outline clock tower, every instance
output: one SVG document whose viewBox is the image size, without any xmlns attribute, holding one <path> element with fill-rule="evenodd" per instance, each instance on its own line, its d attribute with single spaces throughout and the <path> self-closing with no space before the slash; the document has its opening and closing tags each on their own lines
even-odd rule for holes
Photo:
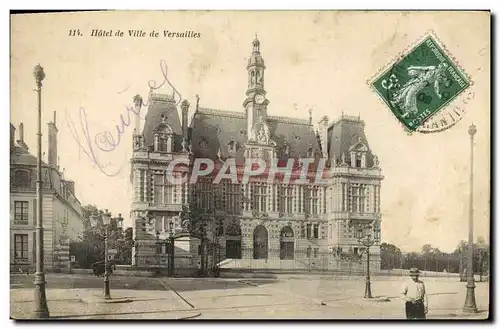
<svg viewBox="0 0 500 329">
<path fill-rule="evenodd" d="M 267 117 L 267 106 L 269 102 L 266 98 L 266 92 L 264 88 L 264 74 L 265 66 L 264 61 L 260 53 L 260 42 L 256 36 L 253 42 L 253 51 L 251 56 L 248 61 L 247 69 L 248 79 L 248 85 L 246 93 L 245 92 L 246 97 L 243 105 L 246 110 L 248 139 L 250 140 L 254 137 L 252 133 L 256 124 L 260 122 L 265 122 Z"/>
</svg>

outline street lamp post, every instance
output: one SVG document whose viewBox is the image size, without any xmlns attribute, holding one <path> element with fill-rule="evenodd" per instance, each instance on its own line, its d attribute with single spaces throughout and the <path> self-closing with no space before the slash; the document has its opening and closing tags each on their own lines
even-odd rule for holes
<svg viewBox="0 0 500 329">
<path fill-rule="evenodd" d="M 469 227 L 468 246 L 467 250 L 468 258 L 467 270 L 466 299 L 464 304 L 463 311 L 469 313 L 477 313 L 477 308 L 475 298 L 475 286 L 474 282 L 473 261 L 473 181 L 474 147 L 474 136 L 477 131 L 475 124 L 471 124 L 469 128 L 468 132 L 470 136 L 470 149 L 471 153 L 470 160 L 470 184 L 469 207 Z"/>
<path fill-rule="evenodd" d="M 35 286 L 35 303 L 34 318 L 48 318 L 50 315 L 46 299 L 44 266 L 43 225 L 42 188 L 42 144 L 41 121 L 41 98 L 42 82 L 45 77 L 43 68 L 39 64 L 34 67 L 34 75 L 37 87 L 38 101 L 38 114 L 37 118 L 38 122 L 37 143 L 37 169 L 36 192 L 36 217 L 37 221 L 36 228 L 36 269 L 34 282 Z"/>
<path fill-rule="evenodd" d="M 110 276 L 108 260 L 108 240 L 110 233 L 111 215 L 106 208 L 105 213 L 101 214 L 103 228 L 103 232 L 100 231 L 101 228 L 98 226 L 99 224 L 97 220 L 98 216 L 91 216 L 90 221 L 92 226 L 100 236 L 104 237 L 105 258 L 104 263 L 105 268 L 104 279 L 104 299 L 111 299 L 110 290 L 110 283 L 109 276 Z M 120 213 L 116 219 L 117 228 L 121 228 L 123 220 Z M 111 234 L 115 232 L 112 229 Z"/>
<path fill-rule="evenodd" d="M 201 237 L 200 242 L 201 255 L 200 264 L 201 270 L 201 274 L 204 278 L 205 274 L 205 228 L 204 223 L 203 223 L 200 228 Z"/>
<path fill-rule="evenodd" d="M 173 228 L 173 222 L 169 220 L 169 241 L 170 251 L 169 255 L 170 259 L 169 260 L 169 264 L 168 273 L 169 277 L 173 277 L 174 275 L 174 269 L 175 249 L 175 240 Z"/>
<path fill-rule="evenodd" d="M 356 235 L 358 239 L 359 243 L 366 247 L 367 262 L 366 267 L 365 293 L 364 298 L 372 298 L 371 288 L 370 273 L 370 247 L 379 242 L 380 236 L 380 230 L 378 226 L 373 226 L 370 224 L 359 224 L 357 228 Z M 371 235 L 373 231 L 373 236 Z"/>
<path fill-rule="evenodd" d="M 160 265 L 161 249 L 160 232 L 158 231 L 156 231 L 156 244 L 157 262 L 157 266 L 156 275 L 159 276 L 160 274 Z"/>
</svg>

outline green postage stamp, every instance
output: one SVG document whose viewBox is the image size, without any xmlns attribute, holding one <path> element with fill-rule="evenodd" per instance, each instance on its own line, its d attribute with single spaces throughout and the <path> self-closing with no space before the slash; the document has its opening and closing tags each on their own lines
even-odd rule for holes
<svg viewBox="0 0 500 329">
<path fill-rule="evenodd" d="M 405 55 L 391 65 L 371 82 L 371 86 L 378 94 L 400 122 L 411 132 L 415 131 L 435 114 L 445 107 L 461 93 L 470 86 L 471 82 L 466 75 L 459 67 L 447 54 L 434 37 L 430 33 L 419 43 Z"/>
</svg>

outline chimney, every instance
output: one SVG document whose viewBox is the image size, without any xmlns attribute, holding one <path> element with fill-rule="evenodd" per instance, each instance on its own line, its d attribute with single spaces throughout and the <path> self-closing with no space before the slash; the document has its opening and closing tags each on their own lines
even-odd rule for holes
<svg viewBox="0 0 500 329">
<path fill-rule="evenodd" d="M 135 114 L 134 121 L 134 129 L 136 133 L 136 134 L 140 134 L 140 114 L 141 108 L 143 104 L 143 100 L 141 96 L 138 94 L 133 98 L 134 106 L 134 116 Z"/>
<path fill-rule="evenodd" d="M 75 182 L 70 180 L 66 180 L 68 181 L 65 181 L 67 189 L 74 195 L 75 195 Z"/>
<path fill-rule="evenodd" d="M 321 121 L 319 121 L 319 125 L 318 130 L 319 135 L 321 144 L 322 155 L 324 158 L 328 157 L 328 136 L 328 131 L 329 119 L 326 115 L 322 117 Z"/>
<path fill-rule="evenodd" d="M 183 138 L 187 143 L 188 137 L 188 117 L 189 103 L 187 100 L 183 100 L 181 104 L 182 116 L 182 123 Z"/>
<path fill-rule="evenodd" d="M 48 125 L 48 157 L 47 162 L 49 166 L 52 166 L 56 168 L 58 164 L 57 147 L 57 136 L 58 130 L 56 124 L 56 111 L 54 111 L 54 113 L 53 122 L 49 122 Z"/>
<path fill-rule="evenodd" d="M 15 130 L 16 130 L 15 126 L 11 123 L 10 126 L 10 148 L 12 149 L 15 145 Z"/>
<path fill-rule="evenodd" d="M 20 145 L 23 149 L 27 151 L 29 148 L 25 142 L 24 141 L 24 127 L 23 123 L 20 123 L 19 128 L 19 139 L 17 141 L 18 145 Z"/>
</svg>

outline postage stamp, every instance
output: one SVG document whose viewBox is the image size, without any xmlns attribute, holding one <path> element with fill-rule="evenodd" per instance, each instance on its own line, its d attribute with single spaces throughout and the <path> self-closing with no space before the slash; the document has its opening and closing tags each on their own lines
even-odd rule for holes
<svg viewBox="0 0 500 329">
<path fill-rule="evenodd" d="M 416 131 L 428 120 L 438 113 L 470 86 L 472 82 L 430 32 L 418 44 L 392 64 L 371 82 L 371 86 L 381 98 L 400 122 L 411 132 Z"/>
</svg>

